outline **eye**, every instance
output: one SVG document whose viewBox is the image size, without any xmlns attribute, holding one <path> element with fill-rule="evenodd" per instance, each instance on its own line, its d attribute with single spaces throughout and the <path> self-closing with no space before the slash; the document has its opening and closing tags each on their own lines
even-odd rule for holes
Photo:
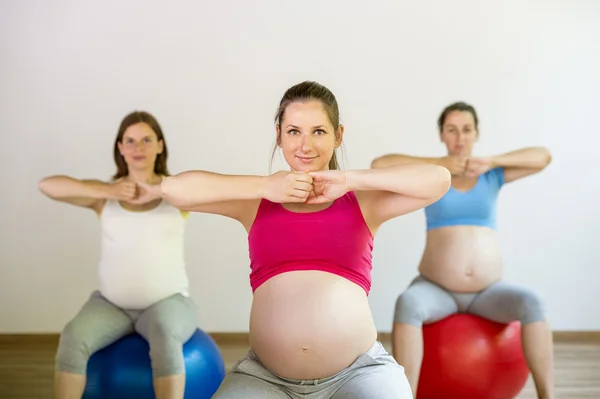
<svg viewBox="0 0 600 399">
<path fill-rule="evenodd" d="M 316 130 L 315 133 L 315 134 L 322 135 L 327 133 L 323 130 L 319 129 L 320 130 Z"/>
<path fill-rule="evenodd" d="M 292 135 L 299 134 L 299 131 L 295 129 L 291 129 L 293 130 L 289 130 L 288 133 L 288 134 Z"/>
</svg>

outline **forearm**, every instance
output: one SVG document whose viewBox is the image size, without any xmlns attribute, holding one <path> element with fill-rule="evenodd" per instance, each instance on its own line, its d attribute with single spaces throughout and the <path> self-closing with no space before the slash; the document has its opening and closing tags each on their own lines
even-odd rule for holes
<svg viewBox="0 0 600 399">
<path fill-rule="evenodd" d="M 264 177 L 260 176 L 244 175 L 227 175 L 204 171 L 187 171 L 164 179 L 161 184 L 161 192 L 163 197 L 169 202 L 176 206 L 195 206 L 217 202 L 221 202 L 237 200 L 249 200 L 262 198 L 264 187 Z"/>
<path fill-rule="evenodd" d="M 551 160 L 551 155 L 548 149 L 541 147 L 534 147 L 530 148 L 526 148 L 491 157 L 492 167 L 503 167 L 508 168 L 512 167 L 519 168 L 526 168 L 541 169 L 547 166 Z"/>
<path fill-rule="evenodd" d="M 419 164 L 402 165 L 386 167 L 379 169 L 359 170 L 346 172 L 346 183 L 349 191 L 363 191 L 376 190 L 387 191 L 405 195 L 410 197 L 427 199 L 432 198 L 438 198 L 444 195 L 448 191 L 451 181 L 451 176 L 449 172 L 446 168 L 440 166 L 423 163 Z"/>
<path fill-rule="evenodd" d="M 402 154 L 387 154 L 377 158 L 373 160 L 371 164 L 371 168 L 383 168 L 393 166 L 403 165 L 410 164 L 424 164 L 439 165 L 441 158 L 423 157 L 419 157 Z"/>
<path fill-rule="evenodd" d="M 108 197 L 109 184 L 96 180 L 80 180 L 67 176 L 53 176 L 42 179 L 39 183 L 38 186 L 41 192 L 47 196 L 54 199 L 60 199 L 78 197 L 82 197 L 99 199 L 103 199 Z"/>
</svg>

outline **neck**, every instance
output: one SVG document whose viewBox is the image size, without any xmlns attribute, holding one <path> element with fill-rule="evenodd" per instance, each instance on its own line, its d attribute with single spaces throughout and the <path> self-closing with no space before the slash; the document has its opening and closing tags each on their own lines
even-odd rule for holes
<svg viewBox="0 0 600 399">
<path fill-rule="evenodd" d="M 156 182 L 159 178 L 154 172 L 153 170 L 133 170 L 129 169 L 126 179 L 135 182 L 140 182 L 147 183 L 151 184 Z"/>
</svg>

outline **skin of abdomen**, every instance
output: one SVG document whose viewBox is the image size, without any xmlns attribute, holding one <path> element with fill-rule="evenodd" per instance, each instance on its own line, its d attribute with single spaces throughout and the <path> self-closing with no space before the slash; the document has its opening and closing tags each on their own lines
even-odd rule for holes
<svg viewBox="0 0 600 399">
<path fill-rule="evenodd" d="M 362 354 L 369 350 L 378 337 L 365 291 L 353 282 L 336 275 L 319 271 L 294 271 L 275 276 L 262 285 L 255 291 L 250 318 L 250 343 L 253 351 L 263 364 L 270 370 L 281 377 L 293 379 L 311 379 L 324 378 L 335 374 L 349 366 Z"/>
<path fill-rule="evenodd" d="M 419 268 L 420 274 L 451 291 L 467 293 L 480 291 L 502 278 L 502 260 L 497 232 L 491 228 L 476 226 L 454 226 L 430 230 L 427 234 L 426 245 Z"/>
</svg>

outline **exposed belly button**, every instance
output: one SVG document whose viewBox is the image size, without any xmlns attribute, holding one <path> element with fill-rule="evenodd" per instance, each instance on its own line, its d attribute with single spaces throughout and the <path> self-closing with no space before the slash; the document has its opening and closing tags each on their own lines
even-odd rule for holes
<svg viewBox="0 0 600 399">
<path fill-rule="evenodd" d="M 473 269 L 469 269 L 471 268 L 467 269 L 465 274 L 466 274 L 467 277 L 472 277 L 473 275 Z"/>
</svg>

